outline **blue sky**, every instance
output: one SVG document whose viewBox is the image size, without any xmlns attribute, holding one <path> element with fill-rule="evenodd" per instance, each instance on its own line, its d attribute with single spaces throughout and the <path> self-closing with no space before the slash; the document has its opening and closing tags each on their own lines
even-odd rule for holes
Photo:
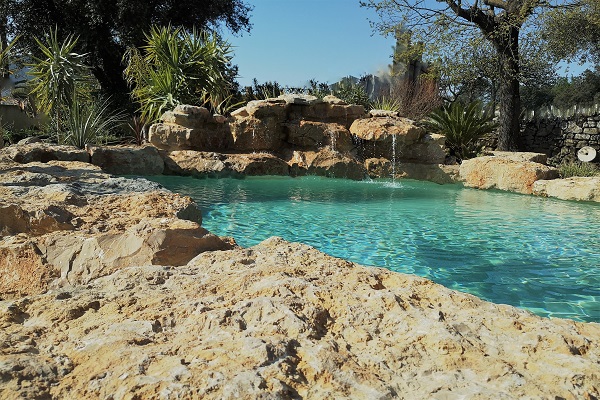
<svg viewBox="0 0 600 400">
<path fill-rule="evenodd" d="M 323 82 L 333 83 L 345 76 L 352 75 L 357 77 L 367 73 L 376 73 L 387 68 L 391 61 L 393 38 L 382 36 L 371 28 L 369 21 L 377 21 L 378 17 L 372 9 L 361 8 L 358 0 L 247 0 L 254 8 L 249 17 L 253 25 L 251 32 L 236 36 L 225 30 L 223 35 L 234 47 L 233 63 L 239 66 L 239 76 L 238 81 L 242 86 L 251 85 L 252 79 L 257 78 L 260 83 L 267 81 L 278 81 L 282 86 L 299 87 L 305 86 L 311 78 Z M 583 66 L 572 64 L 566 72 L 564 62 L 559 70 L 560 75 L 577 75 L 590 65 Z"/>
<path fill-rule="evenodd" d="M 370 27 L 369 20 L 376 20 L 377 16 L 373 11 L 359 7 L 359 0 L 247 0 L 254 8 L 251 14 L 252 31 L 237 37 L 225 32 L 224 37 L 234 46 L 234 55 L 233 62 L 239 66 L 239 81 L 242 86 L 251 84 L 252 78 L 257 78 L 259 82 L 276 81 L 283 85 L 296 87 L 303 86 L 311 79 L 332 83 L 347 75 L 359 76 L 365 73 L 375 73 L 391 63 L 392 48 L 394 41 L 393 37 L 384 38 Z"/>
</svg>

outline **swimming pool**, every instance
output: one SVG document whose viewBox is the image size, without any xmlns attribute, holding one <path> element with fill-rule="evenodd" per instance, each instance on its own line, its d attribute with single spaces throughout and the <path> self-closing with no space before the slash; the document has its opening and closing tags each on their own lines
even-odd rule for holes
<svg viewBox="0 0 600 400">
<path fill-rule="evenodd" d="M 244 179 L 196 179 L 188 177 L 159 176 L 149 178 L 176 192 L 191 196 L 203 210 L 203 227 L 218 235 L 234 237 L 239 244 L 245 247 L 254 245 L 271 236 L 280 236 L 287 240 L 306 243 L 326 253 L 365 265 L 380 266 L 395 271 L 423 276 L 450 288 L 470 293 L 496 303 L 508 304 L 527 309 L 539 315 L 600 322 L 600 204 L 570 202 L 502 192 L 465 189 L 457 185 L 438 185 L 428 182 L 408 181 L 355 181 L 314 177 L 293 178 L 281 177 L 251 177 Z"/>
</svg>

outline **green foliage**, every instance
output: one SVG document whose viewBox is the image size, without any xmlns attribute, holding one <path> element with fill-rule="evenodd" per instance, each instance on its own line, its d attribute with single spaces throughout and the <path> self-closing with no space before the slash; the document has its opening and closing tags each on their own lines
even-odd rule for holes
<svg viewBox="0 0 600 400">
<path fill-rule="evenodd" d="M 263 100 L 269 98 L 274 98 L 279 96 L 285 93 L 285 89 L 276 81 L 268 81 L 261 84 L 255 77 L 253 80 L 252 86 L 245 87 L 243 92 L 242 97 L 243 102 L 248 102 L 254 100 Z"/>
<path fill-rule="evenodd" d="M 13 60 L 13 50 L 18 40 L 18 36 L 5 46 L 0 40 L 0 92 L 4 90 L 7 85 L 5 85 L 5 81 L 13 72 L 10 68 L 11 63 Z M 0 93 L 0 100 L 2 97 L 2 93 Z"/>
<path fill-rule="evenodd" d="M 381 96 L 371 103 L 373 109 L 383 110 L 397 112 L 401 110 L 402 104 L 398 99 L 384 96 Z"/>
<path fill-rule="evenodd" d="M 29 73 L 32 77 L 31 82 L 31 94 L 36 97 L 38 106 L 41 111 L 48 112 L 56 115 L 60 107 L 66 106 L 72 103 L 78 94 L 78 84 L 90 79 L 89 69 L 83 62 L 84 55 L 73 52 L 77 42 L 77 38 L 71 35 L 67 36 L 61 43 L 58 38 L 57 29 L 47 34 L 45 42 L 35 38 L 36 43 L 43 56 L 33 58 L 33 62 L 27 66 L 31 67 Z"/>
<path fill-rule="evenodd" d="M 587 177 L 596 176 L 600 175 L 600 170 L 595 164 L 582 162 L 562 162 L 558 167 L 561 178 L 578 177 Z"/>
<path fill-rule="evenodd" d="M 120 126 L 124 119 L 124 114 L 112 112 L 108 100 L 82 103 L 74 100 L 70 106 L 68 115 L 65 121 L 66 136 L 64 138 L 64 143 L 70 145 L 83 148 L 88 144 L 99 144 L 107 141 L 112 138 L 111 134 Z"/>
<path fill-rule="evenodd" d="M 332 93 L 330 85 L 326 83 L 322 82 L 321 83 L 314 79 L 309 80 L 309 85 L 306 89 L 307 93 L 321 99 L 328 95 Z"/>
<path fill-rule="evenodd" d="M 158 119 L 164 111 L 174 108 L 177 104 L 202 104 L 211 99 L 226 98 L 228 94 L 229 84 L 224 74 L 231 57 L 229 44 L 222 41 L 217 34 L 194 29 L 190 32 L 169 26 L 167 27 L 152 27 L 146 38 L 146 43 L 141 52 L 135 48 L 129 48 L 126 56 L 127 66 L 124 73 L 132 89 L 132 96 L 140 105 L 141 116 L 150 123 Z"/>
<path fill-rule="evenodd" d="M 431 113 L 425 122 L 426 127 L 435 133 L 446 135 L 446 145 L 455 156 L 460 160 L 471 158 L 475 155 L 475 148 L 476 141 L 484 135 L 492 132 L 497 128 L 497 124 L 493 123 L 493 116 L 487 113 L 480 102 L 474 102 L 465 106 L 458 102 L 447 105 Z"/>
<path fill-rule="evenodd" d="M 600 62 L 600 22 L 600 0 L 582 0 L 568 7 L 558 7 L 545 14 L 541 20 L 540 30 L 548 44 L 549 54 L 556 59 L 576 60 L 582 62 L 589 61 Z"/>
<path fill-rule="evenodd" d="M 561 109 L 566 109 L 577 105 L 582 106 L 599 103 L 600 101 L 600 68 L 598 65 L 595 70 L 586 70 L 579 76 L 568 78 L 559 78 L 552 84 L 548 84 L 538 87 L 526 87 L 522 88 L 522 105 L 524 110 L 533 110 L 541 107 L 552 106 Z"/>
<path fill-rule="evenodd" d="M 102 87 L 103 94 L 120 103 L 129 102 L 128 87 L 122 74 L 122 59 L 128 47 L 141 47 L 145 41 L 145 34 L 151 25 L 163 26 L 169 24 L 180 26 L 189 31 L 194 27 L 222 29 L 226 26 L 230 30 L 234 32 L 248 31 L 251 27 L 249 17 L 252 6 L 243 0 L 174 0 L 101 0 L 97 1 L 85 0 L 3 0 L 0 3 L 8 24 L 8 37 L 21 36 L 19 47 L 34 49 L 35 45 L 33 37 L 56 27 L 62 38 L 67 33 L 72 33 L 79 38 L 80 51 L 89 55 L 87 62 Z"/>
<path fill-rule="evenodd" d="M 372 104 L 371 100 L 365 90 L 362 84 L 352 82 L 350 79 L 346 78 L 341 81 L 333 86 L 333 95 L 346 102 L 349 104 L 355 104 L 364 106 L 366 110 L 372 109 Z"/>
<path fill-rule="evenodd" d="M 146 139 L 145 135 L 146 133 L 146 124 L 144 120 L 140 116 L 134 115 L 129 121 L 127 125 L 129 129 L 131 138 L 133 139 L 135 144 L 139 146 L 143 144 Z"/>
</svg>

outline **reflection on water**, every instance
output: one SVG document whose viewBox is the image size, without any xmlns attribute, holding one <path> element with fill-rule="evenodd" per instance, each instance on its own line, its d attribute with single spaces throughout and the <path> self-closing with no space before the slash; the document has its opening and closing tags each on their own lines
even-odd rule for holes
<svg viewBox="0 0 600 400">
<path fill-rule="evenodd" d="M 493 302 L 510 304 L 529 309 L 540 315 L 566 317 L 588 321 L 600 321 L 600 240 L 597 225 L 600 220 L 600 206 L 491 191 L 481 191 L 414 181 L 390 182 L 359 182 L 311 177 L 301 178 L 196 179 L 177 177 L 152 177 L 170 189 L 194 198 L 203 211 L 203 225 L 215 233 L 234 237 L 242 246 L 252 246 L 273 235 L 311 245 L 329 254 L 367 265 L 381 266 L 396 271 L 424 276 L 448 287 L 472 293 Z"/>
</svg>

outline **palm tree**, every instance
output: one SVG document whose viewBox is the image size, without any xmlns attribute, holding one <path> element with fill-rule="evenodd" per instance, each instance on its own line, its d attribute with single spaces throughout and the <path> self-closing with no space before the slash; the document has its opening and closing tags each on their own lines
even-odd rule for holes
<svg viewBox="0 0 600 400">
<path fill-rule="evenodd" d="M 139 102 L 142 118 L 150 123 L 158 119 L 163 112 L 179 104 L 201 104 L 211 100 L 215 103 L 227 97 L 229 83 L 225 76 L 227 65 L 231 60 L 229 44 L 223 41 L 214 33 L 194 29 L 190 32 L 169 26 L 167 27 L 152 27 L 146 38 L 147 43 L 141 50 L 129 48 L 125 56 L 127 66 L 124 73 L 128 82 L 132 88 L 132 97 Z"/>
</svg>

